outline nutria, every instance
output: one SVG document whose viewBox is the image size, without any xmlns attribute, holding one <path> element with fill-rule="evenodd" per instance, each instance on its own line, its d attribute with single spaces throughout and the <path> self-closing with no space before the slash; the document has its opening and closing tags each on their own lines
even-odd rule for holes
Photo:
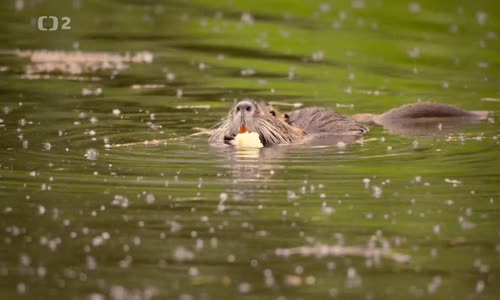
<svg viewBox="0 0 500 300">
<path fill-rule="evenodd" d="M 249 99 L 245 99 L 233 105 L 227 117 L 222 120 L 212 134 L 209 140 L 212 143 L 222 143 L 231 144 L 236 135 L 243 132 L 257 132 L 261 141 L 264 146 L 270 146 L 276 144 L 288 144 L 300 142 L 311 136 L 322 136 L 326 135 L 343 136 L 360 136 L 367 132 L 368 128 L 362 123 L 373 122 L 383 126 L 394 132 L 398 132 L 398 123 L 402 125 L 406 131 L 399 131 L 405 133 L 412 131 L 405 127 L 409 124 L 423 124 L 427 120 L 433 120 L 445 118 L 450 118 L 462 120 L 481 120 L 487 116 L 488 112 L 471 112 L 449 105 L 426 102 L 422 102 L 405 105 L 387 112 L 381 115 L 365 114 L 358 114 L 350 117 L 342 115 L 328 108 L 314 107 L 296 110 L 285 114 L 280 113 L 272 106 Z M 412 121 L 420 120 L 416 123 Z"/>
<path fill-rule="evenodd" d="M 245 99 L 235 104 L 230 111 L 228 116 L 222 121 L 217 129 L 213 133 L 210 138 L 210 142 L 215 143 L 226 143 L 230 144 L 234 137 L 243 130 L 250 132 L 257 132 L 261 141 L 264 146 L 269 146 L 275 144 L 282 144 L 293 143 L 303 139 L 306 133 L 298 127 L 295 127 L 286 122 L 285 118 L 272 107 L 263 103 L 258 103 L 249 99 Z"/>
</svg>

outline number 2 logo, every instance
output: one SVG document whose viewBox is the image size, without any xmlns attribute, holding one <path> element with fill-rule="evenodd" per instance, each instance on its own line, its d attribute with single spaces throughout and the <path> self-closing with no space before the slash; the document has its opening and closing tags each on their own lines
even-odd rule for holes
<svg viewBox="0 0 500 300">
<path fill-rule="evenodd" d="M 38 19 L 38 23 L 37 23 L 39 31 L 55 31 L 59 29 L 59 21 L 58 17 L 54 16 L 39 16 Z M 70 22 L 71 24 L 71 20 L 70 18 L 66 16 L 61 18 L 62 22 L 61 30 L 67 30 L 71 29 Z M 48 28 L 44 26 L 44 23 L 45 19 L 50 19 L 51 21 L 52 26 Z"/>
</svg>

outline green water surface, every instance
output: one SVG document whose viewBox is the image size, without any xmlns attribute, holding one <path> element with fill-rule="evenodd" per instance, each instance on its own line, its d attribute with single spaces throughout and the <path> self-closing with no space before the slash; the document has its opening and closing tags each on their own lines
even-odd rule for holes
<svg viewBox="0 0 500 300">
<path fill-rule="evenodd" d="M 201 0 L 185 1 L 11 0 L 0 3 L 0 299 L 438 299 L 498 299 L 500 295 L 500 118 L 500 3 L 496 1 L 410 1 L 388 0 L 319 1 L 227 1 Z M 364 112 L 379 113 L 410 102 L 431 101 L 452 104 L 466 109 L 492 111 L 491 117 L 478 124 L 440 134 L 437 127 L 426 136 L 400 136 L 373 124 L 364 139 L 350 145 L 290 146 L 251 152 L 209 146 L 206 135 L 187 136 L 217 123 L 227 112 L 234 101 L 247 97 L 259 100 L 329 107 L 347 115 Z M 131 63 L 122 70 L 108 69 L 88 70 L 76 78 L 60 72 L 46 72 L 35 77 L 25 76 L 32 60 L 20 56 L 16 49 L 118 53 L 151 52 L 154 61 Z M 38 16 L 70 17 L 70 30 L 43 31 L 37 29 Z M 340 249 L 338 255 L 306 252 L 282 256 L 281 248 L 320 249 L 320 245 Z M 368 256 L 369 249 L 385 250 L 385 256 Z M 83 89 L 102 90 L 101 94 L 84 96 Z M 154 88 L 133 89 L 133 85 L 157 84 Z M 392 259 L 396 253 L 408 258 L 407 262 Z M 146 146 L 142 141 L 160 141 Z"/>
</svg>

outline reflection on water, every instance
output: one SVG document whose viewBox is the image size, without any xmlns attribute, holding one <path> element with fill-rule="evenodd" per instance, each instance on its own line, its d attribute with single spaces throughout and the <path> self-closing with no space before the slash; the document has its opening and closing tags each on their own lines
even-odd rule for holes
<svg viewBox="0 0 500 300">
<path fill-rule="evenodd" d="M 179 1 L 104 3 L 93 1 L 5 1 L 0 4 L 2 50 L 0 54 L 0 299 L 232 299 L 236 298 L 293 299 L 357 298 L 374 299 L 440 299 L 445 298 L 496 299 L 499 292 L 499 247 L 498 72 L 498 10 L 494 2 L 360 1 L 285 3 L 276 0 L 260 6 L 247 2 Z M 233 101 L 247 98 L 297 106 L 326 106 L 348 115 L 366 112 L 380 114 L 395 107 L 421 100 L 452 104 L 465 109 L 492 111 L 493 115 L 479 123 L 461 119 L 375 125 L 359 140 L 349 136 L 317 138 L 306 144 L 254 149 L 209 146 L 205 135 L 191 135 L 201 128 L 210 128 L 226 115 Z M 71 31 L 40 32 L 35 28 L 38 15 L 70 16 Z"/>
</svg>

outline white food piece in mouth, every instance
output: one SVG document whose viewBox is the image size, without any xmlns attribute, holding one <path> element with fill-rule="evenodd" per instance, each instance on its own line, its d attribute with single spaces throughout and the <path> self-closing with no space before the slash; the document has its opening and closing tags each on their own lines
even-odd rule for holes
<svg viewBox="0 0 500 300">
<path fill-rule="evenodd" d="M 260 140 L 259 135 L 257 132 L 247 132 L 245 133 L 240 133 L 236 135 L 232 143 L 235 146 L 241 148 L 263 148 L 263 144 Z"/>
</svg>

